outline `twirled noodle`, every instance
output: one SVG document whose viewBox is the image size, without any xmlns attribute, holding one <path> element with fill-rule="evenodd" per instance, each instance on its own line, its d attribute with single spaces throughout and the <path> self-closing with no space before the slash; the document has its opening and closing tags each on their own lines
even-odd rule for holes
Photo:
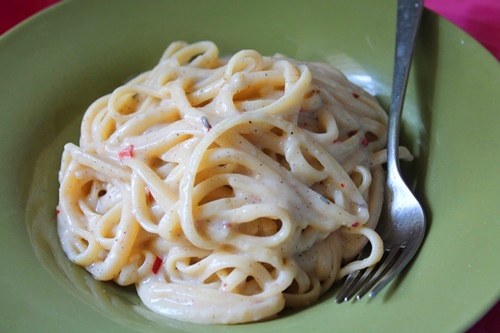
<svg viewBox="0 0 500 333">
<path fill-rule="evenodd" d="M 93 103 L 83 117 L 79 147 L 70 143 L 65 146 L 59 175 L 60 193 L 58 229 L 64 251 L 73 262 L 84 267 L 99 280 L 113 280 L 122 285 L 135 284 L 144 303 L 154 311 L 176 319 L 205 323 L 239 323 L 259 320 L 276 314 L 286 306 L 297 307 L 311 304 L 338 279 L 355 270 L 375 264 L 383 253 L 383 243 L 374 230 L 379 216 L 383 195 L 386 130 L 387 115 L 374 98 L 350 82 L 336 69 L 323 64 L 303 63 L 281 57 L 263 57 L 256 51 L 244 50 L 227 59 L 219 58 L 217 46 L 210 42 L 190 44 L 175 42 L 168 47 L 157 66 Z M 372 252 L 367 260 L 350 262 L 367 242 L 371 242 Z M 411 157 L 405 149 L 402 155 Z"/>
</svg>

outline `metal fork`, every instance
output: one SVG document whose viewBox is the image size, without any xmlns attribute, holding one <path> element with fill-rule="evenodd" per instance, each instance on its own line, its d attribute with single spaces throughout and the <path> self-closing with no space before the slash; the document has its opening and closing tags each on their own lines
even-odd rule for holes
<svg viewBox="0 0 500 333">
<path fill-rule="evenodd" d="M 391 102 L 388 127 L 387 166 L 387 176 L 382 214 L 376 230 L 380 235 L 384 243 L 385 248 L 384 255 L 377 265 L 350 274 L 336 297 L 337 303 L 349 300 L 357 294 L 357 300 L 369 292 L 370 299 L 376 295 L 395 277 L 399 274 L 415 255 L 423 240 L 426 226 L 425 217 L 422 207 L 403 181 L 400 173 L 398 157 L 399 133 L 401 115 L 415 41 L 423 9 L 423 0 L 398 0 L 395 58 Z M 369 244 L 361 252 L 360 257 L 366 257 L 372 249 Z"/>
</svg>

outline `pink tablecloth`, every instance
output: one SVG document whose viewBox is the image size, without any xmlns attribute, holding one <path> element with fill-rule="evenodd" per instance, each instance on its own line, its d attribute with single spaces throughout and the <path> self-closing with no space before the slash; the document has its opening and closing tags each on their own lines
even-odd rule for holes
<svg viewBox="0 0 500 333">
<path fill-rule="evenodd" d="M 451 21 L 475 38 L 493 54 L 496 58 L 500 60 L 500 0 L 425 0 L 426 7 Z M 46 7 L 58 2 L 58 0 L 2 0 L 0 3 L 0 34 L 2 34 L 13 26 L 30 16 Z M 491 310 L 470 329 L 467 333 L 496 333 L 500 332 L 500 303 L 497 303 Z"/>
</svg>

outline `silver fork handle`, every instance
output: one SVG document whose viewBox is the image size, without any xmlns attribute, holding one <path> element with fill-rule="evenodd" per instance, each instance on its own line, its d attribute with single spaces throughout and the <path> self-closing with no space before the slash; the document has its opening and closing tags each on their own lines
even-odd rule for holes
<svg viewBox="0 0 500 333">
<path fill-rule="evenodd" d="M 388 156 L 387 167 L 388 176 L 399 174 L 399 158 L 398 154 L 400 121 L 404 102 L 405 92 L 409 75 L 412 56 L 420 20 L 423 10 L 423 0 L 398 0 L 396 36 L 396 46 L 394 58 L 393 85 L 392 83 L 391 104 L 389 114 L 387 152 Z"/>
</svg>

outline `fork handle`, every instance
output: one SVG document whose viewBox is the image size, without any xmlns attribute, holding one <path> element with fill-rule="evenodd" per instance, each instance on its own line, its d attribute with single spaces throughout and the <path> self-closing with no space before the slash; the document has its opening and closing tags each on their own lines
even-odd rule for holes
<svg viewBox="0 0 500 333">
<path fill-rule="evenodd" d="M 396 36 L 392 90 L 391 97 L 391 104 L 389 114 L 387 152 L 388 156 L 387 167 L 388 176 L 399 174 L 399 158 L 398 153 L 400 124 L 404 101 L 406 88 L 408 80 L 413 52 L 414 47 L 420 20 L 423 10 L 423 0 L 398 0 Z"/>
</svg>

